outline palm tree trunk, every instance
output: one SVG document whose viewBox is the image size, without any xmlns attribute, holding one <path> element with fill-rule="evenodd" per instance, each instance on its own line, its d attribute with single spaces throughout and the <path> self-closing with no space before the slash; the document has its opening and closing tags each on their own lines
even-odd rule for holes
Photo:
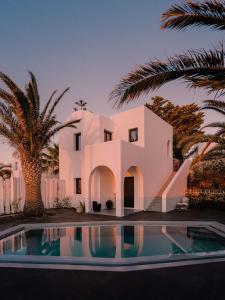
<svg viewBox="0 0 225 300">
<path fill-rule="evenodd" d="M 39 160 L 33 158 L 29 158 L 27 159 L 23 159 L 22 162 L 22 166 L 24 179 L 25 189 L 25 201 L 23 213 L 27 216 L 42 216 L 44 211 L 44 206 L 42 201 L 41 192 L 41 176 L 42 174 L 41 169 L 41 165 L 39 161 Z"/>
</svg>

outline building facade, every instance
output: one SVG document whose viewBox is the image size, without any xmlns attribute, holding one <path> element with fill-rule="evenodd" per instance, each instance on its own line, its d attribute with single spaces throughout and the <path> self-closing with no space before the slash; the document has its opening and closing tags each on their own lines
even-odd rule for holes
<svg viewBox="0 0 225 300">
<path fill-rule="evenodd" d="M 136 108 L 107 117 L 87 111 L 76 111 L 71 114 L 68 120 L 80 120 L 75 129 L 73 128 L 66 128 L 60 133 L 59 144 L 60 179 L 65 181 L 65 195 L 70 197 L 74 206 L 78 205 L 80 201 L 84 202 L 88 213 L 92 210 L 92 202 L 96 201 L 101 204 L 103 210 L 106 206 L 106 200 L 113 200 L 113 206 L 116 210 L 116 216 L 124 216 L 124 209 L 129 209 L 146 210 L 157 195 L 162 187 L 171 175 L 173 171 L 173 155 L 172 151 L 173 137 L 173 131 L 171 126 L 143 105 Z"/>
</svg>

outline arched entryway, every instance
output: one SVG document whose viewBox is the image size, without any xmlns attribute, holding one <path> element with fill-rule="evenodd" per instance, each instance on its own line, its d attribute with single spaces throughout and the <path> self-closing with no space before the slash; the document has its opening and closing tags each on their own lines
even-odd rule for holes
<svg viewBox="0 0 225 300">
<path fill-rule="evenodd" d="M 112 200 L 113 202 L 113 208 L 117 207 L 116 206 L 116 192 L 115 177 L 112 171 L 109 167 L 103 166 L 98 166 L 92 171 L 90 176 L 89 179 L 89 200 L 91 205 L 93 201 L 97 201 L 97 202 L 102 204 L 102 208 L 103 210 L 106 206 L 106 201 L 108 200 Z"/>
<path fill-rule="evenodd" d="M 135 166 L 131 166 L 125 173 L 124 178 L 124 208 L 143 209 L 144 205 L 143 200 L 144 202 L 143 193 L 143 176 L 141 171 L 139 167 Z"/>
</svg>

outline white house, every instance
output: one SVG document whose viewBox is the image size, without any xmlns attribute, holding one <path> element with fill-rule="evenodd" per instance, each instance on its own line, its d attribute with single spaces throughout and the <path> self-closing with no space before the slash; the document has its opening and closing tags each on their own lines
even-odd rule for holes
<svg viewBox="0 0 225 300">
<path fill-rule="evenodd" d="M 82 110 L 73 112 L 68 120 L 82 120 L 77 124 L 77 128 L 66 128 L 59 135 L 59 156 L 60 170 L 59 179 L 43 175 L 41 188 L 42 192 L 42 199 L 46 208 L 52 208 L 56 198 L 62 199 L 69 196 L 73 207 L 79 206 L 79 201 L 85 202 L 87 212 L 92 212 L 92 201 L 100 202 L 103 211 L 106 207 L 106 200 L 112 200 L 116 216 L 122 216 L 129 210 L 149 210 L 165 212 L 172 210 L 185 194 L 187 183 L 187 178 L 191 161 L 187 159 L 177 172 L 173 172 L 172 144 L 173 132 L 172 127 L 144 106 L 142 106 L 108 117 Z M 12 174 L 11 179 L 4 182 L 0 177 L 0 214 L 13 212 L 13 202 L 19 202 L 21 210 L 25 199 L 23 176 L 20 162 L 18 158 L 12 157 Z"/>
<path fill-rule="evenodd" d="M 81 201 L 85 202 L 86 209 L 89 213 L 92 209 L 92 201 L 96 201 L 102 204 L 104 210 L 106 201 L 109 199 L 113 201 L 116 212 L 116 216 L 124 216 L 124 208 L 146 210 L 157 197 L 162 189 L 162 187 L 166 188 L 173 174 L 172 142 L 173 136 L 173 130 L 171 126 L 143 105 L 136 108 L 107 117 L 87 111 L 76 111 L 71 114 L 69 120 L 77 119 L 81 120 L 76 129 L 71 128 L 67 128 L 62 131 L 59 138 L 60 179 L 65 181 L 65 194 L 70 197 L 75 205 Z"/>
</svg>

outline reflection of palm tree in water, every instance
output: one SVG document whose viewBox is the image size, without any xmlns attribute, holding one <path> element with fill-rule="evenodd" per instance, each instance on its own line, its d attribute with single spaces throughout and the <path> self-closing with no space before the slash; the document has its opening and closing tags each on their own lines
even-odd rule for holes
<svg viewBox="0 0 225 300">
<path fill-rule="evenodd" d="M 27 255 L 31 255 L 60 256 L 60 237 L 64 235 L 64 231 L 60 229 L 56 229 L 54 236 L 52 235 L 50 238 L 48 237 L 49 229 L 34 229 L 36 230 L 32 230 L 25 233 L 26 237 L 26 245 Z"/>
</svg>

